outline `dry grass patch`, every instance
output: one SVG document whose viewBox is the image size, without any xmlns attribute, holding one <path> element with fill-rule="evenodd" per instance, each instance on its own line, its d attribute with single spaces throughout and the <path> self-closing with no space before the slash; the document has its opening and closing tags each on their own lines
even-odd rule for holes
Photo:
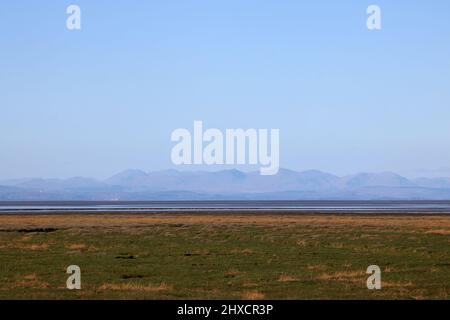
<svg viewBox="0 0 450 320">
<path fill-rule="evenodd" d="M 280 275 L 277 280 L 279 282 L 296 282 L 300 280 L 300 279 L 294 276 L 288 275 Z"/>
<path fill-rule="evenodd" d="M 171 291 L 172 287 L 164 283 L 161 284 L 157 286 L 149 285 L 138 284 L 128 283 L 121 284 L 105 283 L 99 287 L 99 290 L 104 291 L 109 291 L 107 290 L 116 291 L 125 291 L 148 292 L 160 292 Z"/>
<path fill-rule="evenodd" d="M 242 293 L 242 299 L 247 300 L 261 300 L 265 298 L 265 296 L 262 292 L 258 291 L 246 291 Z"/>
<path fill-rule="evenodd" d="M 410 287 L 414 286 L 414 283 L 411 281 L 406 281 L 408 282 L 402 281 L 387 281 L 382 279 L 381 286 L 385 288 L 401 288 Z"/>
<path fill-rule="evenodd" d="M 20 240 L 17 240 L 6 243 L 0 246 L 1 249 L 15 249 L 19 250 L 36 251 L 43 251 L 48 250 L 51 244 L 50 242 L 37 243 L 33 244 L 28 244 L 24 241 Z"/>
<path fill-rule="evenodd" d="M 16 287 L 25 288 L 46 289 L 50 288 L 50 287 L 49 283 L 39 280 L 37 274 L 35 273 L 31 273 L 33 274 L 22 275 L 24 276 L 19 276 L 17 281 L 16 281 L 14 286 Z"/>
<path fill-rule="evenodd" d="M 65 247 L 66 249 L 71 250 L 81 250 L 86 249 L 87 246 L 84 244 L 66 244 Z"/>
<path fill-rule="evenodd" d="M 304 246 L 305 248 L 307 244 L 306 240 L 300 239 L 301 240 L 297 240 L 296 245 L 303 248 Z"/>
<path fill-rule="evenodd" d="M 257 287 L 258 285 L 257 283 L 249 281 L 245 281 L 242 285 L 243 287 L 248 288 L 253 287 Z"/>
<path fill-rule="evenodd" d="M 21 278 L 25 280 L 37 281 L 35 280 L 37 280 L 37 276 L 36 273 L 32 273 L 32 274 L 23 275 Z"/>
<path fill-rule="evenodd" d="M 225 277 L 231 278 L 243 274 L 243 272 L 241 272 L 235 269 L 231 269 L 229 270 L 225 273 Z"/>
<path fill-rule="evenodd" d="M 450 229 L 435 229 L 433 230 L 429 230 L 425 232 L 428 234 L 433 234 L 446 235 L 450 235 Z"/>
<path fill-rule="evenodd" d="M 277 215 L 273 214 L 241 214 L 237 213 L 231 214 L 220 211 L 200 214 L 166 214 L 151 215 L 115 214 L 82 215 L 78 214 L 29 216 L 25 215 L 5 216 L 0 216 L 0 224 L 4 229 L 27 228 L 75 228 L 110 227 L 127 226 L 131 227 L 170 224 L 181 224 L 187 226 L 195 224 L 220 225 L 240 224 L 277 225 L 302 225 L 314 227 L 331 227 L 335 228 L 340 226 L 393 228 L 406 227 L 415 228 L 419 227 L 423 230 L 442 229 L 446 234 L 450 228 L 450 217 L 444 216 L 378 216 L 362 215 L 358 216 L 346 215 L 317 215 L 304 213 L 296 215 L 292 214 Z"/>
<path fill-rule="evenodd" d="M 448 300 L 450 297 L 450 288 L 442 288 L 439 292 L 439 299 L 446 300 Z"/>
<path fill-rule="evenodd" d="M 19 239 L 18 240 L 18 241 L 25 242 L 32 240 L 33 236 L 34 235 L 28 234 L 23 236 Z"/>
<path fill-rule="evenodd" d="M 34 244 L 22 246 L 20 246 L 20 248 L 33 251 L 45 251 L 49 249 L 50 245 L 47 243 L 43 243 L 39 244 Z"/>
<path fill-rule="evenodd" d="M 331 242 L 330 247 L 336 249 L 340 249 L 344 248 L 344 244 L 342 243 L 332 243 Z"/>
<path fill-rule="evenodd" d="M 384 268 L 384 272 L 387 273 L 394 271 L 392 270 L 394 269 L 390 266 L 385 266 Z"/>
<path fill-rule="evenodd" d="M 233 254 L 252 254 L 254 251 L 252 249 L 248 248 L 240 248 L 236 249 L 232 249 L 231 252 Z"/>
<path fill-rule="evenodd" d="M 344 281 L 359 282 L 363 282 L 367 279 L 365 279 L 366 275 L 364 272 L 360 271 L 343 271 L 345 272 L 325 273 L 324 273 L 317 277 L 316 279 L 324 281 Z"/>
<path fill-rule="evenodd" d="M 313 271 L 323 271 L 327 269 L 326 265 L 307 265 L 307 269 Z"/>
</svg>

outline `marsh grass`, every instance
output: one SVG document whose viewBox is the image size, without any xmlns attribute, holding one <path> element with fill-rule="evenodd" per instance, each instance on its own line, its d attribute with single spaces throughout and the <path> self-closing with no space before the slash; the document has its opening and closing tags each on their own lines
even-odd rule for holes
<svg viewBox="0 0 450 320">
<path fill-rule="evenodd" d="M 29 216 L 0 216 L 0 299 L 450 299 L 450 217 L 397 216 L 280 215 L 136 215 L 103 215 Z M 373 264 L 380 265 L 382 272 L 382 291 L 369 291 L 366 287 L 366 268 Z M 82 290 L 70 291 L 65 288 L 67 265 L 80 265 L 82 273 Z"/>
</svg>

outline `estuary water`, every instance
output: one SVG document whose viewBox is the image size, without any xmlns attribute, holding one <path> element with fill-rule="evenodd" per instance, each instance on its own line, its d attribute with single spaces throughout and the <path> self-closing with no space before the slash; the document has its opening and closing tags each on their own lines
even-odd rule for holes
<svg viewBox="0 0 450 320">
<path fill-rule="evenodd" d="M 95 212 L 136 212 L 147 213 L 170 212 L 208 212 L 213 211 L 226 212 L 287 212 L 294 213 L 317 212 L 356 213 L 360 212 L 387 213 L 446 214 L 450 214 L 450 201 L 240 201 L 230 201 L 225 201 L 18 201 L 0 201 L 0 214 L 29 213 L 42 213 Z"/>
</svg>

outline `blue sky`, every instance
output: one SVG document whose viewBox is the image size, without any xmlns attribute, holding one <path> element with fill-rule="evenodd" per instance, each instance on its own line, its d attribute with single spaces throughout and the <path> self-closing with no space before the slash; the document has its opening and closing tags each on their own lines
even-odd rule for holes
<svg viewBox="0 0 450 320">
<path fill-rule="evenodd" d="M 280 128 L 280 166 L 297 170 L 318 169 L 341 175 L 363 171 L 394 171 L 410 176 L 431 173 L 450 176 L 450 117 L 450 2 L 446 0 L 424 1 L 301 1 L 211 0 L 155 1 L 57 1 L 53 0 L 29 1 L 16 0 L 0 3 L 0 179 L 35 176 L 55 177 L 88 176 L 103 178 L 127 168 L 154 170 L 170 168 L 171 132 L 177 128 L 192 128 L 193 120 L 202 120 L 207 128 Z M 382 8 L 382 31 L 369 31 L 366 27 L 366 7 L 375 3 Z M 66 30 L 66 7 L 71 4 L 80 5 L 82 12 L 82 31 Z"/>
</svg>

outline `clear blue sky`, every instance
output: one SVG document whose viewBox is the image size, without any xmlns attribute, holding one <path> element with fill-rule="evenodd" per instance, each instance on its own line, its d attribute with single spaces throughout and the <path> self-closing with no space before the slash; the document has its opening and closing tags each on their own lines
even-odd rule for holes
<svg viewBox="0 0 450 320">
<path fill-rule="evenodd" d="M 154 170 L 170 168 L 171 132 L 177 128 L 191 128 L 194 120 L 203 120 L 205 127 L 230 128 L 279 128 L 281 132 L 280 166 L 297 170 L 318 169 L 341 175 L 363 171 L 395 171 L 403 174 L 416 175 L 438 169 L 445 173 L 450 164 L 450 2 L 446 0 L 349 1 L 249 0 L 110 1 L 92 0 L 64 1 L 51 0 L 29 1 L 16 0 L 0 2 L 0 179 L 35 176 L 53 177 L 88 176 L 103 178 L 127 168 Z M 82 9 L 82 31 L 66 30 L 66 6 L 77 3 Z M 382 31 L 369 31 L 366 27 L 366 7 L 377 3 L 382 9 Z"/>
</svg>

